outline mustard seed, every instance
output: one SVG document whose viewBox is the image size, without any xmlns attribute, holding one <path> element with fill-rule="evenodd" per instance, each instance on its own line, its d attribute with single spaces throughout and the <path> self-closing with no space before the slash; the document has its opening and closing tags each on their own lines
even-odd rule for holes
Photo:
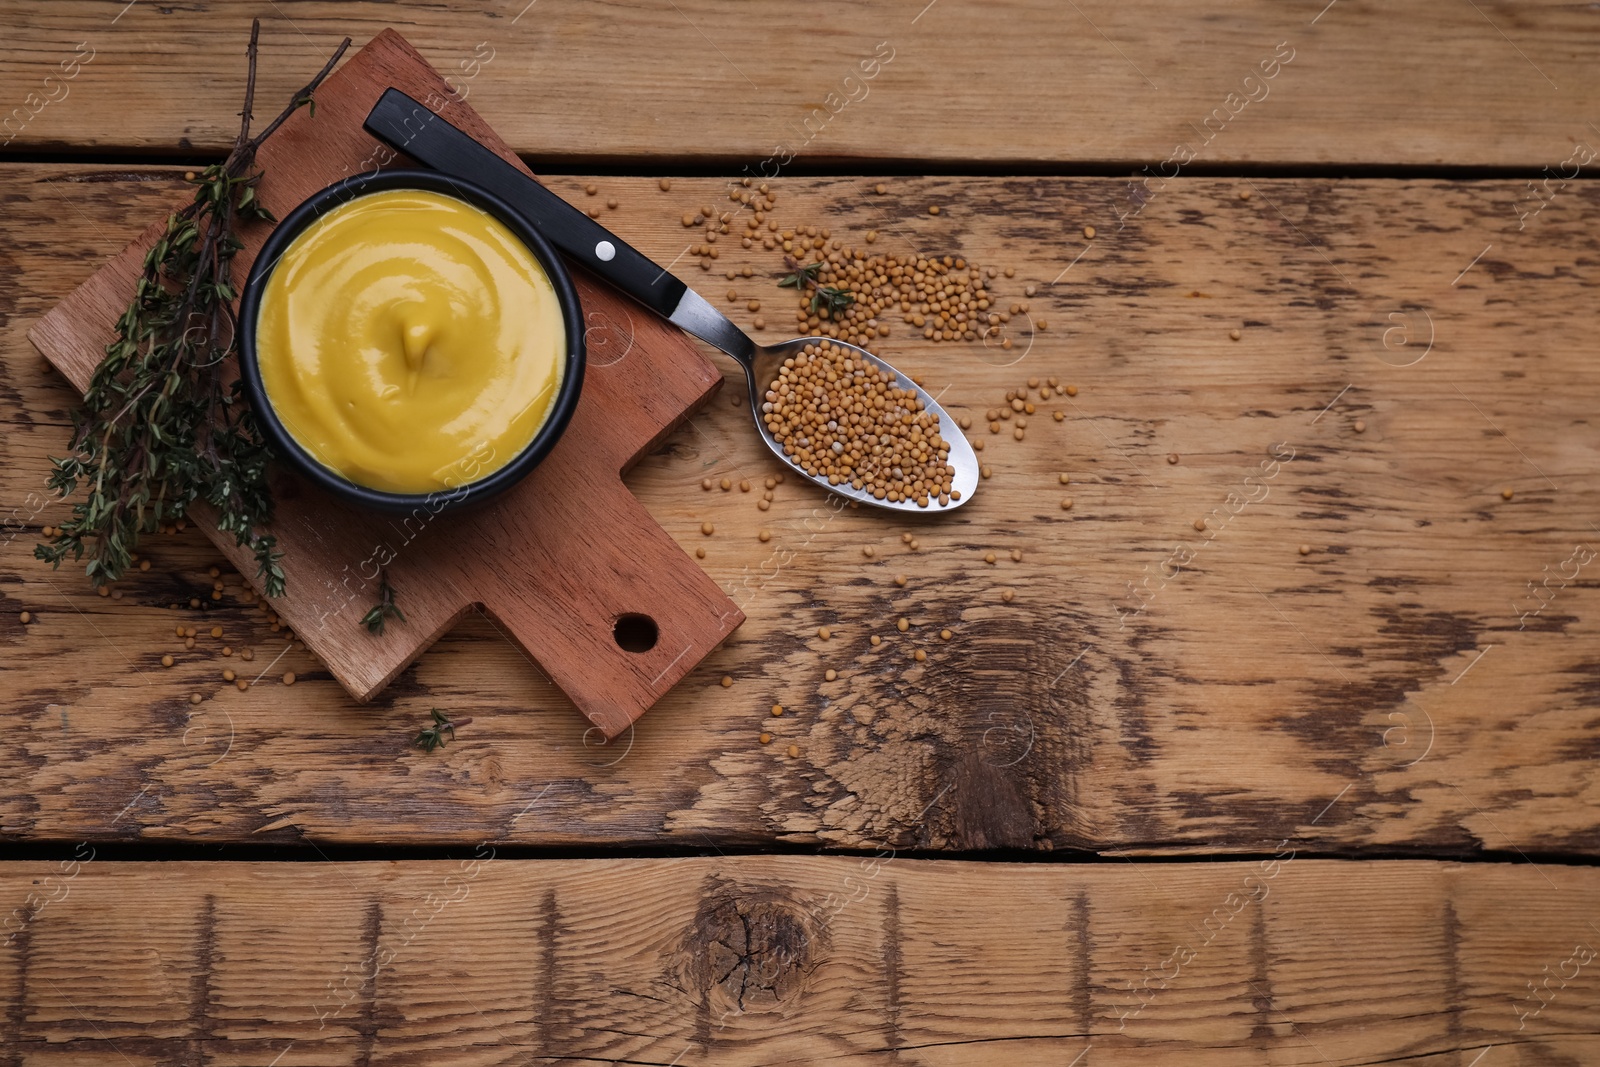
<svg viewBox="0 0 1600 1067">
<path fill-rule="evenodd" d="M 870 646 L 876 647 L 881 644 L 881 638 L 877 635 L 872 635 L 869 640 Z"/>
<path fill-rule="evenodd" d="M 169 668 L 173 666 L 175 662 L 173 656 L 169 654 L 166 654 L 161 657 L 161 663 L 163 667 Z"/>
<path fill-rule="evenodd" d="M 22 624 L 28 624 L 31 620 L 31 614 L 27 611 L 23 611 L 19 613 L 19 619 Z"/>
<path fill-rule="evenodd" d="M 1020 549 L 1012 549 L 1010 555 L 1011 559 L 1015 562 L 1020 562 L 1022 559 L 1022 553 Z"/>
<path fill-rule="evenodd" d="M 901 632 L 907 632 L 909 629 L 909 620 L 904 617 L 897 620 L 896 627 Z"/>
<path fill-rule="evenodd" d="M 1084 226 L 1083 233 L 1084 237 L 1092 240 L 1096 235 L 1096 229 L 1092 226 Z"/>
<path fill-rule="evenodd" d="M 953 635 L 952 631 L 948 629 L 942 629 L 939 635 L 942 641 L 948 641 L 952 639 Z"/>
<path fill-rule="evenodd" d="M 246 648 L 240 652 L 241 659 L 248 661 L 253 660 L 254 657 L 253 650 Z"/>
<path fill-rule="evenodd" d="M 1063 498 L 1060 503 L 1060 508 L 1063 510 L 1069 510 L 1073 505 L 1073 500 L 1069 497 L 1067 498 Z"/>
<path fill-rule="evenodd" d="M 770 743 L 772 739 L 771 733 L 761 732 L 758 737 L 759 743 L 765 745 Z"/>
<path fill-rule="evenodd" d="M 1065 389 L 1066 394 L 1070 397 L 1075 397 L 1078 392 L 1077 386 L 1068 384 Z"/>
<path fill-rule="evenodd" d="M 231 657 L 233 653 L 233 650 L 231 646 L 224 646 L 221 650 L 221 654 L 225 657 Z"/>
<path fill-rule="evenodd" d="M 941 210 L 938 205 L 930 205 L 928 209 L 928 213 L 935 216 L 939 215 Z"/>
<path fill-rule="evenodd" d="M 757 503 L 758 508 L 763 511 L 769 510 L 770 506 L 770 498 L 764 498 Z"/>
<path fill-rule="evenodd" d="M 904 587 L 907 583 L 908 579 L 906 575 L 902 574 L 895 575 L 893 580 L 895 585 L 899 587 Z"/>
<path fill-rule="evenodd" d="M 771 537 L 770 531 L 764 529 L 758 532 L 758 541 L 765 543 L 770 541 Z"/>
<path fill-rule="evenodd" d="M 713 482 L 710 478 L 702 479 L 701 485 L 703 490 L 708 491 L 712 490 L 714 486 Z"/>
<path fill-rule="evenodd" d="M 818 628 L 817 635 L 820 638 L 826 640 L 831 638 L 831 629 L 826 626 Z"/>
<path fill-rule="evenodd" d="M 225 681 L 231 682 L 236 679 L 236 673 L 231 669 L 225 669 L 223 672 L 223 677 Z"/>
<path fill-rule="evenodd" d="M 587 184 L 585 187 L 586 194 L 590 196 L 595 196 L 598 192 L 598 187 L 594 184 Z"/>
<path fill-rule="evenodd" d="M 248 684 L 246 680 L 242 678 L 237 678 L 234 683 L 236 687 L 239 691 L 246 691 L 248 688 Z"/>
<path fill-rule="evenodd" d="M 1194 521 L 1193 528 L 1197 531 L 1203 531 L 1207 529 L 1207 522 L 1205 518 L 1199 518 Z"/>
<path fill-rule="evenodd" d="M 801 752 L 798 746 L 794 745 L 789 745 L 787 751 L 787 753 L 790 758 L 797 758 L 800 756 Z"/>
<path fill-rule="evenodd" d="M 197 693 L 192 693 L 189 700 L 192 705 L 197 705 L 201 703 L 203 699 L 201 695 Z"/>
<path fill-rule="evenodd" d="M 869 545 L 867 546 L 863 546 L 862 551 L 863 555 L 867 558 L 873 558 L 875 554 L 875 549 Z"/>
<path fill-rule="evenodd" d="M 1052 416 L 1055 421 L 1060 422 L 1064 420 L 1064 413 L 1058 410 L 1052 412 Z"/>
<path fill-rule="evenodd" d="M 1353 428 L 1356 433 L 1364 433 L 1366 426 L 1365 421 L 1357 419 L 1353 424 Z"/>
<path fill-rule="evenodd" d="M 1014 590 L 1008 588 L 1002 591 L 1001 596 L 1002 600 L 1009 603 L 1009 602 L 1013 601 L 1015 595 Z"/>
<path fill-rule="evenodd" d="M 1514 498 L 1514 490 L 1510 488 L 1503 489 L 1501 494 L 1503 499 L 1508 501 Z"/>
<path fill-rule="evenodd" d="M 771 706 L 770 713 L 773 717 L 779 717 L 783 715 L 784 709 L 781 704 L 775 704 Z"/>
<path fill-rule="evenodd" d="M 1174 452 L 1167 455 L 1167 462 L 1170 464 L 1177 464 L 1180 460 L 1180 455 Z"/>
<path fill-rule="evenodd" d="M 138 569 L 141 571 L 149 571 L 151 568 L 151 561 L 147 559 L 139 561 Z"/>
<path fill-rule="evenodd" d="M 722 678 L 720 683 L 722 687 L 727 688 L 733 686 L 733 680 L 731 676 L 724 675 Z"/>
<path fill-rule="evenodd" d="M 927 656 L 926 652 L 922 649 L 918 649 L 913 652 L 913 658 L 918 662 L 922 662 L 926 660 Z"/>
<path fill-rule="evenodd" d="M 1022 426 L 1016 426 L 1013 431 L 1013 438 L 1019 441 L 1024 440 L 1025 436 L 1025 432 Z"/>
<path fill-rule="evenodd" d="M 291 671 L 285 673 L 282 677 L 282 683 L 287 686 L 292 686 L 297 681 L 297 675 Z"/>
<path fill-rule="evenodd" d="M 836 670 L 830 668 L 825 671 L 824 675 L 824 679 L 831 682 L 836 680 L 838 676 Z"/>
<path fill-rule="evenodd" d="M 914 551 L 920 547 L 919 543 L 914 537 L 909 543 L 909 548 Z"/>
<path fill-rule="evenodd" d="M 902 533 L 901 538 L 902 543 L 908 544 L 913 540 L 912 535 L 908 532 Z"/>
<path fill-rule="evenodd" d="M 194 648 L 196 643 L 194 638 L 190 637 L 191 638 L 186 638 L 184 643 L 186 649 L 191 650 Z"/>
<path fill-rule="evenodd" d="M 702 547 L 697 547 L 695 553 L 697 558 L 702 559 L 706 558 L 706 550 Z"/>
<path fill-rule="evenodd" d="M 746 479 L 740 481 L 739 486 L 741 492 L 747 492 L 751 491 L 751 483 Z"/>
<path fill-rule="evenodd" d="M 223 635 L 223 630 L 221 626 L 213 626 L 210 633 L 213 638 L 219 638 Z"/>
<path fill-rule="evenodd" d="M 719 483 L 721 490 L 725 492 L 730 491 L 732 487 L 732 480 L 724 477 Z"/>
<path fill-rule="evenodd" d="M 1301 544 L 1298 550 L 1299 554 L 1303 556 L 1310 554 L 1312 547 L 1308 544 Z"/>
<path fill-rule="evenodd" d="M 1240 330 L 1234 329 L 1229 331 L 1229 336 L 1231 340 L 1236 341 L 1240 340 L 1242 335 Z"/>
<path fill-rule="evenodd" d="M 618 205 L 618 201 L 613 198 L 609 198 L 606 203 L 608 209 L 616 209 Z"/>
<path fill-rule="evenodd" d="M 670 191 L 671 187 L 671 183 L 670 179 L 664 177 L 660 179 L 658 184 L 661 191 Z"/>
<path fill-rule="evenodd" d="M 995 553 L 991 551 L 986 553 L 983 558 L 985 563 L 993 565 L 998 561 Z"/>
<path fill-rule="evenodd" d="M 980 476 L 984 479 L 990 479 L 992 472 L 990 467 L 985 465 L 980 467 Z"/>
<path fill-rule="evenodd" d="M 714 533 L 714 526 L 711 522 L 707 521 L 702 523 L 701 528 L 702 535 L 709 536 Z"/>
<path fill-rule="evenodd" d="M 1243 201 L 1249 200 L 1252 192 L 1248 189 L 1241 189 L 1238 193 L 1238 198 Z"/>
<path fill-rule="evenodd" d="M 886 184 L 882 183 L 878 183 L 874 188 L 875 193 L 882 195 L 887 193 L 888 189 Z"/>
</svg>

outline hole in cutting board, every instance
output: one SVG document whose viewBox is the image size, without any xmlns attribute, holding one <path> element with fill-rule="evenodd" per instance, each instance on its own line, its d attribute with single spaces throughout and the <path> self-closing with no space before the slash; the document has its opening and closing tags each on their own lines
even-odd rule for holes
<svg viewBox="0 0 1600 1067">
<path fill-rule="evenodd" d="M 619 616 L 614 628 L 614 637 L 618 646 L 624 650 L 633 653 L 644 653 L 654 648 L 658 641 L 659 631 L 656 622 L 646 615 L 632 613 Z"/>
</svg>

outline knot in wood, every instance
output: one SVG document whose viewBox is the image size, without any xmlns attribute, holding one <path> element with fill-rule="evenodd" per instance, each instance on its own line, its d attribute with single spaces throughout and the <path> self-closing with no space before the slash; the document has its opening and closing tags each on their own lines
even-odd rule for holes
<svg viewBox="0 0 1600 1067">
<path fill-rule="evenodd" d="M 825 928 L 815 920 L 811 911 L 780 887 L 734 884 L 714 879 L 709 885 L 681 947 L 688 988 L 698 992 L 714 1013 L 770 1010 L 798 995 L 805 979 L 825 950 Z"/>
</svg>

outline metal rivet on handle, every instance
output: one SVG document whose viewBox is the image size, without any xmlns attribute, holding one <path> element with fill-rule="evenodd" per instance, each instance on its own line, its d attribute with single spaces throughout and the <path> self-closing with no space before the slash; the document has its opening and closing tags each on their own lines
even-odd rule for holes
<svg viewBox="0 0 1600 1067">
<path fill-rule="evenodd" d="M 595 247 L 595 254 L 600 261 L 609 261 L 614 258 L 616 251 L 615 246 L 609 241 L 602 240 Z"/>
</svg>

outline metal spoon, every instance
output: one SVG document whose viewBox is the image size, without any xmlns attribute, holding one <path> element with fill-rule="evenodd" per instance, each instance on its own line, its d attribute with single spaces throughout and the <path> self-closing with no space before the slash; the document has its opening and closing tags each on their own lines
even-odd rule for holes
<svg viewBox="0 0 1600 1067">
<path fill-rule="evenodd" d="M 979 479 L 979 466 L 975 453 L 955 420 L 930 394 L 879 357 L 862 348 L 833 338 L 805 337 L 766 346 L 758 344 L 680 280 L 490 150 L 401 91 L 389 88 L 365 120 L 367 131 L 434 170 L 477 183 L 499 196 L 528 218 L 552 244 L 613 286 L 688 332 L 732 357 L 745 370 L 751 411 L 761 440 L 789 469 L 850 500 L 895 511 L 923 513 L 948 511 L 972 499 Z M 910 500 L 889 501 L 846 483 L 831 485 L 825 476 L 810 475 L 791 460 L 760 420 L 764 396 L 785 359 L 799 355 L 805 346 L 825 342 L 843 349 L 894 377 L 898 387 L 913 391 L 939 422 L 939 433 L 949 446 L 948 463 L 953 469 L 951 500 L 943 506 L 933 497 L 925 508 Z"/>
</svg>

